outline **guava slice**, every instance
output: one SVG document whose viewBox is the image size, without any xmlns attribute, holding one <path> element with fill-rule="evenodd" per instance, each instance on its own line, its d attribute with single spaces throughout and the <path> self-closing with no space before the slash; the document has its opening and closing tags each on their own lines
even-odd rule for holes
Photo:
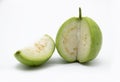
<svg viewBox="0 0 120 82">
<path fill-rule="evenodd" d="M 46 34 L 40 39 L 41 40 L 35 43 L 31 46 L 24 48 L 20 50 L 19 50 L 14 54 L 17 60 L 26 65 L 31 66 L 37 66 L 42 64 L 46 62 L 52 55 L 55 49 L 55 45 L 53 39 L 48 35 Z"/>
</svg>

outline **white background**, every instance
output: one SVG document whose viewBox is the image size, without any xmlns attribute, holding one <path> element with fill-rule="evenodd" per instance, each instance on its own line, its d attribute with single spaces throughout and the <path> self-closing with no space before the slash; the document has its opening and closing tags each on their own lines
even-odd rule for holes
<svg viewBox="0 0 120 82">
<path fill-rule="evenodd" d="M 120 29 L 119 20 L 119 0 L 85 0 L 0 0 L 0 82 L 26 82 L 24 81 L 31 82 L 81 82 L 92 82 L 90 81 L 97 82 L 120 82 L 120 77 L 119 79 L 120 71 L 120 49 L 120 39 L 119 34 L 120 36 L 119 27 Z M 56 50 L 53 55 L 48 62 L 39 67 L 33 68 L 27 67 L 19 63 L 15 58 L 13 54 L 19 49 L 20 49 L 36 41 L 45 34 L 49 34 L 55 41 L 56 34 L 59 28 L 64 21 L 71 17 L 78 16 L 78 8 L 81 7 L 82 9 L 82 15 L 90 17 L 95 20 L 100 27 L 102 31 L 103 35 L 103 44 L 100 52 L 97 58 L 94 60 L 86 64 L 72 63 L 67 63 L 61 58 L 57 52 Z"/>
</svg>

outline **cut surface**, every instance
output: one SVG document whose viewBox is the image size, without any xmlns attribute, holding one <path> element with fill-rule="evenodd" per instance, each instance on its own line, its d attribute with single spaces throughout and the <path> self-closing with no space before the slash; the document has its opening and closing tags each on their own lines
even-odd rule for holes
<svg viewBox="0 0 120 82">
<path fill-rule="evenodd" d="M 77 22 L 75 18 L 74 18 L 70 19 L 70 20 L 65 22 L 62 26 L 58 32 L 56 39 L 56 46 L 59 53 L 63 58 L 70 62 L 75 61 L 76 61 L 77 51 L 77 33 L 76 35 L 77 31 L 77 27 L 76 29 L 77 25 Z"/>
<path fill-rule="evenodd" d="M 89 54 L 91 45 L 91 37 L 90 30 L 88 24 L 85 20 L 82 20 L 81 23 L 80 27 L 78 29 L 78 48 L 77 59 L 78 61 L 82 61 L 86 59 Z"/>
<path fill-rule="evenodd" d="M 90 48 L 91 42 L 91 38 L 89 29 L 88 25 L 85 20 L 80 20 L 77 18 L 72 18 L 70 19 L 62 25 L 62 26 L 58 33 L 56 42 L 57 48 L 58 51 L 63 58 L 69 62 L 76 61 L 80 59 L 82 59 L 86 58 L 87 54 L 88 55 Z"/>
<path fill-rule="evenodd" d="M 45 35 L 41 40 L 37 42 L 33 45 L 29 47 L 23 49 L 20 51 L 24 54 L 21 55 L 28 59 L 33 60 L 38 60 L 42 58 L 44 58 L 42 57 L 46 55 L 46 56 L 51 52 L 50 48 L 51 49 L 54 47 L 52 45 L 54 44 L 50 44 L 53 42 Z"/>
<path fill-rule="evenodd" d="M 25 64 L 28 64 L 30 62 L 36 62 L 37 64 L 41 64 L 50 58 L 55 48 L 54 42 L 51 37 L 47 36 L 49 35 L 44 35 L 43 39 L 42 37 L 41 40 L 37 42 L 33 45 L 20 50 L 15 53 L 15 57 L 21 62 Z"/>
</svg>

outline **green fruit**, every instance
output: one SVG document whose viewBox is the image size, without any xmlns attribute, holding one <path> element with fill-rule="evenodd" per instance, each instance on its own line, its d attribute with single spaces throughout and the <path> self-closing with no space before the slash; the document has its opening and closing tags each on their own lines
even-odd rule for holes
<svg viewBox="0 0 120 82">
<path fill-rule="evenodd" d="M 41 39 L 41 40 L 37 42 L 33 45 L 29 47 L 25 48 L 22 49 L 17 51 L 15 54 L 16 59 L 22 63 L 29 66 L 37 66 L 42 64 L 46 62 L 52 55 L 54 51 L 55 47 L 54 41 L 53 40 L 50 36 L 46 35 L 44 35 Z"/>
<path fill-rule="evenodd" d="M 69 19 L 65 22 L 63 24 L 59 30 L 57 35 L 56 38 L 56 47 L 58 52 L 66 61 L 70 62 L 79 61 L 81 63 L 87 62 L 94 59 L 98 54 L 98 53 L 100 50 L 102 42 L 102 36 L 99 26 L 96 24 L 97 23 L 90 18 L 88 17 L 81 17 L 81 10 L 79 7 L 79 17 L 77 18 L 78 17 L 73 17 Z"/>
</svg>

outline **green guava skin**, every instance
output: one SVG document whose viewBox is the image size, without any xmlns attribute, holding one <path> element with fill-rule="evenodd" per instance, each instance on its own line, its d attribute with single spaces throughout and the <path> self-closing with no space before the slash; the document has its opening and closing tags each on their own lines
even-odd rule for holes
<svg viewBox="0 0 120 82">
<path fill-rule="evenodd" d="M 24 52 L 23 54 L 21 50 L 18 50 L 14 55 L 17 60 L 23 64 L 29 66 L 33 67 L 41 65 L 48 61 L 52 55 L 55 49 L 55 45 L 53 40 L 49 35 L 45 35 L 48 36 L 52 44 L 52 48 L 50 49 L 49 50 L 47 54 L 44 55 L 46 56 L 42 56 L 42 58 L 36 60 L 34 59 L 30 59 L 24 56 Z"/>
<path fill-rule="evenodd" d="M 73 17 L 64 22 L 58 31 L 56 38 L 56 46 L 57 50 L 61 57 L 67 61 L 68 62 L 73 62 L 77 61 L 81 63 L 89 62 L 90 61 L 97 57 L 98 54 L 101 48 L 102 42 L 102 35 L 101 31 L 99 27 L 95 21 L 88 17 L 82 17 L 81 19 L 76 17 Z M 73 60 L 71 57 L 71 59 L 66 56 L 62 50 L 60 46 L 61 45 L 60 42 L 63 32 L 64 28 L 65 30 L 66 25 L 67 25 L 72 22 L 74 21 L 75 22 L 79 22 L 79 23 L 83 20 L 85 20 L 89 26 L 90 32 L 91 43 L 90 48 L 89 54 L 86 58 L 82 59 L 77 59 L 76 57 L 76 60 Z M 71 38 L 72 40 L 72 37 Z"/>
</svg>

